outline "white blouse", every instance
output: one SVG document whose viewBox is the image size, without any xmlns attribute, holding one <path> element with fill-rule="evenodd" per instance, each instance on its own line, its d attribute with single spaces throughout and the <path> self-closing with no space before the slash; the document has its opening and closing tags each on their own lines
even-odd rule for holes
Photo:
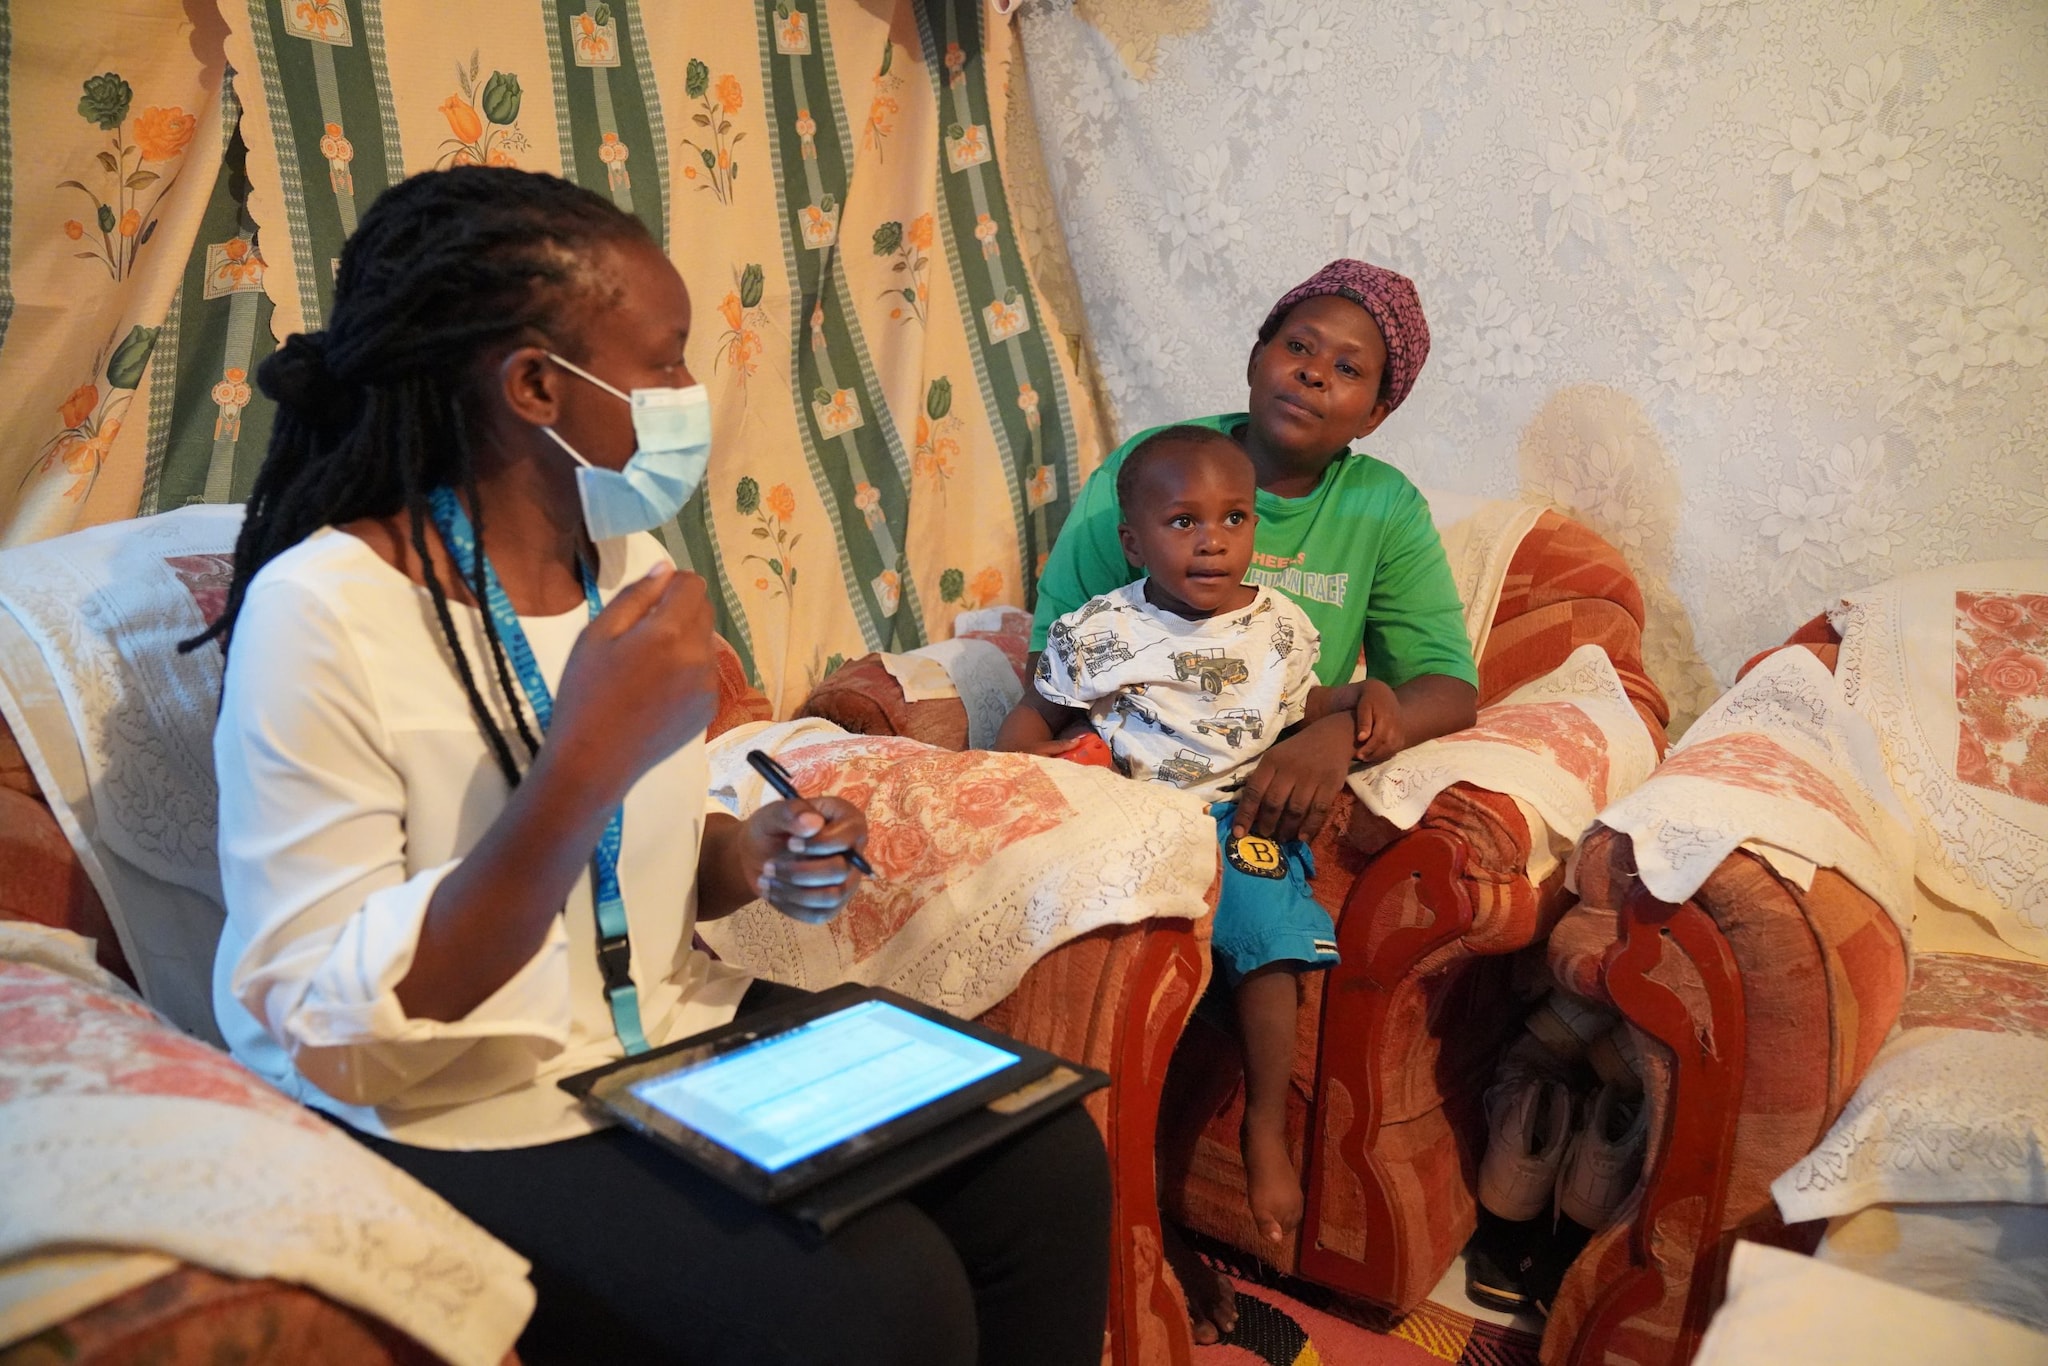
<svg viewBox="0 0 2048 1366">
<path fill-rule="evenodd" d="M 587 868 L 532 960 L 461 1021 L 409 1019 L 393 992 L 408 972 L 430 896 L 508 802 L 508 789 L 473 717 L 428 594 L 352 535 L 325 528 L 267 564 L 251 584 L 236 624 L 214 744 L 220 795 L 220 861 L 227 916 L 215 963 L 215 1014 L 235 1057 L 284 1091 L 369 1133 L 433 1149 L 513 1148 L 555 1141 L 601 1128 L 555 1081 L 621 1056 L 595 958 L 595 915 Z M 649 771 L 627 795 L 619 871 L 645 1034 L 654 1047 L 729 1021 L 750 979 L 693 947 L 697 861 L 709 798 L 704 743 L 700 737 Z M 475 608 L 449 604 L 474 674 L 516 756 L 525 757 Z M 554 688 L 589 614 L 581 604 L 566 615 L 520 619 L 542 674 Z M 667 555 L 655 538 L 639 535 L 601 544 L 599 590 L 606 601 Z"/>
</svg>

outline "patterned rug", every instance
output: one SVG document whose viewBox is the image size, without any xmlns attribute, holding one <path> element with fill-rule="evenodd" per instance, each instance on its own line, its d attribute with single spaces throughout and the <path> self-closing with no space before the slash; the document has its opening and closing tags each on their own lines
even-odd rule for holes
<svg viewBox="0 0 2048 1366">
<path fill-rule="evenodd" d="M 1238 1291 L 1238 1324 L 1232 1335 L 1220 1344 L 1194 1349 L 1196 1366 L 1436 1366 L 1444 1361 L 1464 1366 L 1538 1366 L 1538 1336 L 1476 1319 L 1430 1301 L 1401 1318 L 1377 1307 L 1277 1271 L 1235 1249 L 1191 1233 L 1188 1239 L 1209 1263 L 1231 1278 Z"/>
</svg>

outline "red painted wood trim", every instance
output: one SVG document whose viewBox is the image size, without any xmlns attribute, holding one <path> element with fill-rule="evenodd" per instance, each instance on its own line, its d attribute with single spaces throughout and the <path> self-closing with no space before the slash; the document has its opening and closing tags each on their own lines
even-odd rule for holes
<svg viewBox="0 0 2048 1366">
<path fill-rule="evenodd" d="M 1168 1062 L 1199 997 L 1207 962 L 1205 949 L 1191 922 L 1157 920 L 1146 923 L 1139 958 L 1123 978 L 1124 1006 L 1116 1018 L 1106 1139 L 1111 1165 L 1113 1255 L 1111 1259 L 1109 1359 L 1116 1366 L 1191 1366 L 1193 1345 L 1187 1307 L 1176 1292 L 1163 1260 L 1155 1155 L 1161 1097 Z"/>
<path fill-rule="evenodd" d="M 1605 967 L 1607 993 L 1627 1019 L 1671 1050 L 1673 1068 L 1657 1162 L 1647 1178 L 1628 1238 L 1629 1269 L 1601 1292 L 1582 1323 L 1567 1360 L 1573 1364 L 1607 1362 L 1610 1343 L 1629 1318 L 1655 1306 L 1669 1290 L 1685 1297 L 1684 1317 L 1669 1356 L 1661 1362 L 1641 1356 L 1642 1339 L 1631 1341 L 1629 1360 L 1641 1366 L 1674 1366 L 1691 1360 L 1717 1301 L 1723 1261 L 1721 1227 L 1746 1068 L 1744 994 L 1733 951 L 1710 916 L 1691 901 L 1676 905 L 1656 900 L 1638 884 L 1627 896 L 1620 915 L 1620 948 Z M 1673 1208 L 1692 1199 L 1701 1202 L 1699 1234 L 1689 1258 L 1689 1284 L 1668 1288 L 1649 1254 L 1652 1232 Z M 1684 955 L 1698 971 L 1708 1004 L 1708 1018 L 1695 1021 L 1678 995 L 1650 977 L 1668 952 Z"/>
<path fill-rule="evenodd" d="M 1398 1264 L 1400 1206 L 1374 1152 L 1381 1122 L 1380 1065 L 1392 992 L 1409 978 L 1419 961 L 1470 932 L 1474 911 L 1461 882 L 1467 854 L 1463 842 L 1439 830 L 1418 830 L 1402 837 L 1373 860 L 1350 889 L 1337 930 L 1341 963 L 1330 971 L 1323 996 L 1315 1103 L 1306 1135 L 1306 1197 L 1299 1263 L 1302 1274 L 1313 1281 L 1396 1308 L 1402 1308 L 1402 1269 Z M 1388 1231 L 1367 1239 L 1363 1258 L 1355 1259 L 1323 1247 L 1319 1237 L 1326 1173 L 1338 1161 L 1361 1182 L 1368 1229 Z M 1404 898 L 1410 881 L 1420 882 L 1414 893 L 1431 914 L 1428 922 L 1385 933 L 1372 953 L 1375 920 Z M 1353 1101 L 1354 1123 L 1336 1140 L 1334 1154 L 1323 1130 L 1333 1084 L 1342 1086 Z"/>
</svg>

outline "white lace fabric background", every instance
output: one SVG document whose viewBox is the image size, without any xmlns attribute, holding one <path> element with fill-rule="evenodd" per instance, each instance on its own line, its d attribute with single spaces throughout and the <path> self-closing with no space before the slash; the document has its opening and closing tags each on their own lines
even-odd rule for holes
<svg viewBox="0 0 2048 1366">
<path fill-rule="evenodd" d="M 1435 340 L 1414 395 L 1364 446 L 1430 487 L 1551 502 L 1596 529 L 1629 556 L 1649 598 L 1648 662 L 1683 731 L 1747 658 L 1851 589 L 1934 563 L 2048 554 L 2048 6 L 2029 0 L 1477 0 L 1181 0 L 1134 7 L 1093 0 L 1027 0 L 1020 10 L 1028 70 L 1051 179 L 1117 432 L 1242 405 L 1247 347 L 1271 300 L 1332 256 L 1359 254 L 1416 279 Z"/>
</svg>

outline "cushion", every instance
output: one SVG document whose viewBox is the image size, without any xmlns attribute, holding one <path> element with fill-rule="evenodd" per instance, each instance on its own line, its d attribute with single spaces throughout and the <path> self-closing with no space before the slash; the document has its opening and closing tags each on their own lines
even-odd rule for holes
<svg viewBox="0 0 2048 1366">
<path fill-rule="evenodd" d="M 1728 1273 L 1727 1298 L 1711 1322 L 1693 1366 L 1743 1366 L 1766 1361 L 1781 1366 L 1921 1366 L 1930 1362 L 1969 1362 L 1976 1366 L 2035 1366 L 2048 1356 L 2048 1336 L 1976 1309 L 1891 1284 L 1779 1248 L 1744 1241 L 1735 1245 Z"/>
<path fill-rule="evenodd" d="M 1917 876 L 1933 893 L 1986 920 L 2003 941 L 2036 957 L 2048 958 L 2048 558 L 1951 566 L 1927 570 L 1847 595 L 1828 616 L 1842 637 L 1837 671 L 1846 697 L 1876 730 L 1886 767 L 1911 816 Z"/>
<path fill-rule="evenodd" d="M 843 913 L 825 926 L 802 925 L 759 901 L 698 930 L 720 958 L 774 980 L 813 990 L 848 980 L 884 986 L 960 1014 L 975 1015 L 1008 995 L 1040 956 L 1092 930 L 1157 917 L 1195 919 L 1205 912 L 1217 865 L 1215 829 L 1201 802 L 1165 785 L 1135 783 L 1107 770 L 1022 754 L 943 750 L 898 737 L 849 736 L 823 721 L 807 719 L 729 732 L 708 747 L 713 795 L 738 816 L 774 798 L 743 758 L 752 747 L 770 751 L 788 768 L 800 792 L 841 796 L 866 810 L 871 833 L 865 852 L 879 876 L 864 883 Z"/>
<path fill-rule="evenodd" d="M 954 639 L 903 654 L 873 653 L 848 662 L 819 683 L 798 710 L 798 716 L 825 720 L 853 734 L 902 736 L 950 750 L 988 745 L 1025 686 L 1031 617 L 1019 608 L 1000 606 L 960 613 L 953 621 Z"/>
<path fill-rule="evenodd" d="M 1819 1146 L 1773 1183 L 1772 1193 L 1788 1223 L 1845 1214 L 1875 1203 L 1919 1204 L 1985 1200 L 2048 1204 L 2048 1039 L 1973 1031 L 1925 1027 L 1908 1030 L 1884 1047 L 1857 1092 Z"/>
<path fill-rule="evenodd" d="M 2048 964 L 1996 959 L 1970 954 L 1927 953 L 1916 957 L 1912 982 L 1898 1014 L 1902 1029 L 1930 1026 L 2048 1037 Z"/>
</svg>

